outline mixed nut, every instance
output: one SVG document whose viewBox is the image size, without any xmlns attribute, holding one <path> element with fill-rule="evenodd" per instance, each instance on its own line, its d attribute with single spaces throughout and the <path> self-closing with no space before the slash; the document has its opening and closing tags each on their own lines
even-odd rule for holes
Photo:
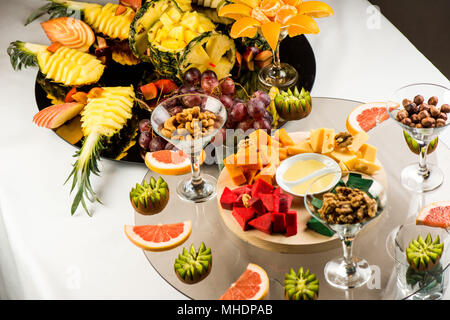
<svg viewBox="0 0 450 320">
<path fill-rule="evenodd" d="M 350 133 L 346 132 L 341 132 L 336 134 L 335 139 L 336 146 L 339 148 L 344 148 L 352 144 L 353 140 L 353 136 Z"/>
<path fill-rule="evenodd" d="M 209 111 L 201 111 L 200 107 L 196 106 L 197 107 L 187 108 L 175 114 L 165 121 L 163 126 L 161 129 L 161 134 L 170 139 L 177 140 L 191 140 L 200 138 L 213 133 L 217 119 L 216 115 Z"/>
<path fill-rule="evenodd" d="M 413 101 L 405 98 L 402 102 L 404 108 L 397 113 L 396 119 L 403 124 L 415 128 L 432 128 L 445 126 L 448 118 L 447 113 L 450 113 L 450 104 L 444 104 L 437 108 L 438 98 L 434 96 L 429 98 L 426 104 L 423 95 L 416 95 Z"/>
<path fill-rule="evenodd" d="M 328 192 L 323 195 L 323 205 L 318 211 L 323 220 L 330 224 L 351 224 L 363 222 L 376 216 L 377 210 L 377 202 L 369 196 L 366 192 L 362 191 L 357 188 L 341 187 L 336 187 L 335 192 Z"/>
</svg>

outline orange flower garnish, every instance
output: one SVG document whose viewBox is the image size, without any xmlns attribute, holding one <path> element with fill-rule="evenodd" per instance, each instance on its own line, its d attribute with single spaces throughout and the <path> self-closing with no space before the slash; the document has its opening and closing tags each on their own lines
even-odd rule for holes
<svg viewBox="0 0 450 320">
<path fill-rule="evenodd" d="M 259 7 L 255 7 L 257 8 L 253 8 L 251 13 L 251 17 L 257 20 L 261 23 L 263 24 L 271 21 L 261 10 Z"/>
<path fill-rule="evenodd" d="M 283 25 L 286 25 L 286 22 L 291 18 L 297 15 L 297 11 L 296 7 L 289 5 L 283 5 L 278 11 L 275 17 L 275 22 L 277 22 Z"/>
<path fill-rule="evenodd" d="M 275 17 L 277 13 L 277 11 L 281 8 L 281 4 L 279 0 L 262 0 L 260 6 L 261 11 L 267 16 L 265 17 L 271 18 Z"/>
<path fill-rule="evenodd" d="M 243 37 L 247 37 L 251 38 L 255 37 L 257 32 L 258 28 L 261 24 L 259 21 L 253 18 L 249 17 L 245 17 L 238 20 L 234 23 L 230 31 L 230 36 L 233 38 Z"/>
<path fill-rule="evenodd" d="M 281 28 L 281 24 L 280 24 L 276 22 L 271 22 L 261 25 L 261 30 L 262 34 L 268 43 L 271 48 L 275 51 L 278 44 Z"/>
</svg>

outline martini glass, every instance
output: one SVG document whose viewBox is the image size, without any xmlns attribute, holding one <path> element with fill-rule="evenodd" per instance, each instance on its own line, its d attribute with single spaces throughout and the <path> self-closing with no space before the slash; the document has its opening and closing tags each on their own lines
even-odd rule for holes
<svg viewBox="0 0 450 320">
<path fill-rule="evenodd" d="M 325 194 L 332 191 L 336 186 L 334 183 L 323 189 L 323 181 L 333 181 L 334 176 L 340 172 L 334 172 L 325 174 L 317 178 L 309 185 L 304 200 L 305 207 L 310 215 L 335 232 L 342 242 L 343 248 L 343 257 L 329 261 L 326 265 L 324 271 L 325 277 L 328 283 L 333 286 L 342 289 L 350 289 L 359 287 L 365 284 L 370 279 L 371 273 L 370 267 L 367 261 L 361 258 L 353 257 L 352 252 L 353 242 L 360 231 L 369 223 L 375 219 L 381 214 L 385 207 L 387 202 L 387 197 L 385 189 L 382 184 L 370 177 L 362 174 L 362 178 L 373 180 L 372 184 L 368 190 L 377 203 L 377 211 L 374 217 L 359 223 L 347 224 L 331 224 L 322 219 L 319 210 L 317 202 L 320 202 Z M 346 182 L 349 175 L 341 179 Z M 311 192 L 313 191 L 322 190 L 319 192 Z"/>
<path fill-rule="evenodd" d="M 298 79 L 298 73 L 296 69 L 292 66 L 286 63 L 281 63 L 280 58 L 280 44 L 283 39 L 288 35 L 287 26 L 281 29 L 279 38 L 278 43 L 276 48 L 273 52 L 273 59 L 272 63 L 262 68 L 258 74 L 258 78 L 261 85 L 265 88 L 270 89 L 273 85 L 281 90 L 285 90 L 293 86 L 297 83 Z"/>
<path fill-rule="evenodd" d="M 401 175 L 402 186 L 411 191 L 420 193 L 433 190 L 437 188 L 443 183 L 444 175 L 442 171 L 437 165 L 433 164 L 427 163 L 427 155 L 428 145 L 444 130 L 449 126 L 450 122 L 446 119 L 446 125 L 440 127 L 418 128 L 406 125 L 397 120 L 397 115 L 404 107 L 391 110 L 388 105 L 387 109 L 390 116 L 397 124 L 413 138 L 417 141 L 419 148 L 419 162 L 409 165 L 402 170 Z M 402 105 L 402 101 L 405 99 L 413 100 L 416 95 L 422 95 L 424 98 L 424 103 L 426 103 L 430 97 L 434 96 L 438 98 L 438 102 L 437 106 L 439 107 L 443 104 L 450 104 L 450 90 L 446 87 L 434 84 L 424 83 L 418 83 L 405 86 L 395 91 L 393 95 L 392 100 Z"/>
<path fill-rule="evenodd" d="M 191 175 L 181 180 L 177 187 L 177 194 L 183 200 L 198 203 L 204 202 L 209 200 L 215 196 L 217 180 L 213 177 L 209 175 L 201 174 L 200 170 L 201 158 L 203 149 L 223 126 L 227 117 L 227 113 L 223 104 L 216 98 L 207 95 L 196 93 L 190 94 L 176 95 L 161 102 L 153 111 L 151 117 L 151 123 L 153 131 L 175 146 L 189 156 L 191 161 Z M 202 129 L 207 129 L 200 120 L 198 124 L 198 129 L 194 129 L 194 137 L 186 130 L 179 128 L 176 129 L 169 135 L 164 129 L 166 121 L 177 115 L 175 114 L 189 107 L 200 107 L 200 112 L 208 112 L 214 115 L 214 124 L 202 133 Z M 166 136 L 162 133 L 166 132 Z"/>
</svg>

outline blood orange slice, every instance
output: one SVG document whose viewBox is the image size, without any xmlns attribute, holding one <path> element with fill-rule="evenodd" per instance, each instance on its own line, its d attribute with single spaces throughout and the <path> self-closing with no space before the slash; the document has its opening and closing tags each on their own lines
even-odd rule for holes
<svg viewBox="0 0 450 320">
<path fill-rule="evenodd" d="M 388 119 L 389 115 L 386 109 L 386 103 L 382 102 L 372 102 L 370 103 L 366 103 L 359 106 L 352 110 L 349 114 L 346 121 L 346 127 L 349 133 L 353 135 L 360 131 L 369 131 L 380 123 Z M 399 104 L 390 101 L 389 106 L 391 110 L 399 107 Z"/>
<path fill-rule="evenodd" d="M 147 152 L 145 156 L 145 163 L 149 169 L 157 173 L 167 175 L 180 175 L 189 173 L 191 169 L 191 162 L 189 158 L 183 151 L 179 150 L 161 150 L 159 151 L 151 152 Z M 205 153 L 203 149 L 201 160 L 201 164 L 205 157 Z"/>
<path fill-rule="evenodd" d="M 268 292 L 269 288 L 269 279 L 264 269 L 259 266 L 250 262 L 243 274 L 239 277 L 237 281 L 231 285 L 229 289 L 220 297 L 220 300 L 261 300 L 265 298 Z"/>
<path fill-rule="evenodd" d="M 133 226 L 125 225 L 124 230 L 126 235 L 133 244 L 145 250 L 154 251 L 161 251 L 171 249 L 185 242 L 190 235 L 192 230 L 192 223 L 190 220 L 185 222 L 170 224 L 146 225 Z"/>
<path fill-rule="evenodd" d="M 429 205 L 423 208 L 418 215 L 416 220 L 416 224 L 421 225 L 425 225 L 435 227 L 450 228 L 450 201 L 439 201 L 441 202 L 436 202 Z"/>
</svg>

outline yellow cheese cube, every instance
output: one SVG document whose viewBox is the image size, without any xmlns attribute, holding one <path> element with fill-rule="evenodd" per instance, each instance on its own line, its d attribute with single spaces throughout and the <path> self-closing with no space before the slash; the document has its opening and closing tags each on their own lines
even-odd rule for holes
<svg viewBox="0 0 450 320">
<path fill-rule="evenodd" d="M 353 170 L 368 174 L 368 175 L 372 175 L 377 172 L 380 168 L 381 167 L 372 162 L 370 162 L 364 159 L 355 159 L 357 160 L 353 163 L 353 167 L 352 170 Z"/>
<path fill-rule="evenodd" d="M 260 129 L 256 130 L 249 134 L 249 140 L 253 142 L 258 148 L 263 145 L 270 145 L 270 142 L 271 138 L 264 130 Z"/>
<path fill-rule="evenodd" d="M 360 131 L 355 135 L 353 137 L 353 142 L 348 146 L 348 150 L 353 151 L 351 152 L 357 153 L 363 144 L 365 144 L 369 138 L 369 137 L 365 131 Z"/>
<path fill-rule="evenodd" d="M 275 131 L 274 135 L 274 139 L 278 141 L 284 146 L 291 146 L 295 144 L 284 128 L 283 128 L 276 131 Z"/>
<path fill-rule="evenodd" d="M 370 162 L 375 162 L 377 152 L 377 148 L 373 146 L 368 144 L 364 144 L 360 149 L 361 154 L 360 158 L 362 158 Z"/>
<path fill-rule="evenodd" d="M 265 167 L 255 176 L 254 181 L 255 181 L 258 179 L 262 179 L 269 183 L 273 185 L 275 180 L 276 169 L 277 169 L 275 165 L 271 164 L 271 165 Z"/>
<path fill-rule="evenodd" d="M 331 129 L 325 128 L 323 134 L 323 140 L 321 149 L 321 153 L 324 154 L 329 153 L 333 151 L 335 146 L 335 133 L 334 129 Z"/>
<path fill-rule="evenodd" d="M 309 140 L 304 140 L 292 146 L 288 146 L 288 154 L 290 155 L 294 155 L 304 153 L 313 153 L 313 149 L 312 148 Z"/>
<path fill-rule="evenodd" d="M 318 129 L 312 129 L 310 132 L 310 140 L 311 146 L 314 152 L 319 153 L 321 152 L 323 141 L 324 132 L 324 128 L 320 128 Z"/>
<path fill-rule="evenodd" d="M 352 169 L 352 166 L 356 159 L 357 161 L 357 156 L 349 151 L 347 150 L 335 150 L 328 154 L 328 155 L 332 158 L 337 162 L 343 162 L 346 166 L 347 168 Z"/>
<path fill-rule="evenodd" d="M 338 163 L 340 168 L 341 168 L 342 173 L 342 177 L 345 177 L 349 172 L 349 170 L 347 166 L 341 161 L 339 161 L 339 163 Z"/>
</svg>

